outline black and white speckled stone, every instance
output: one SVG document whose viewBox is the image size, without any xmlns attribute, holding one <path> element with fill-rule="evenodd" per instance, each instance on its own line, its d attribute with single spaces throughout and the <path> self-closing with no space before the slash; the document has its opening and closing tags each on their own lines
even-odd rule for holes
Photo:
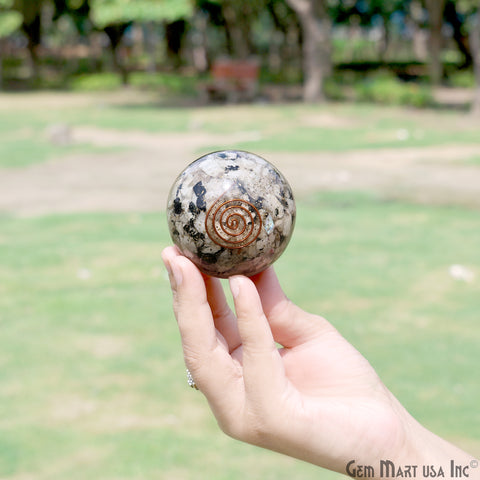
<svg viewBox="0 0 480 480">
<path fill-rule="evenodd" d="M 207 154 L 189 165 L 178 177 L 171 188 L 167 204 L 168 225 L 172 239 L 184 255 L 191 259 L 204 274 L 223 278 L 238 274 L 252 276 L 268 267 L 283 253 L 293 233 L 296 211 L 293 193 L 285 178 L 273 165 L 257 155 L 242 151 L 227 150 Z"/>
</svg>

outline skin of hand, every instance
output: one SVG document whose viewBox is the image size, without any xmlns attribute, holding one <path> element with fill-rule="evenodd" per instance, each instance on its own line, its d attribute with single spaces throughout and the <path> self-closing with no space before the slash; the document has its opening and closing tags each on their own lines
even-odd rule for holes
<svg viewBox="0 0 480 480">
<path fill-rule="evenodd" d="M 169 275 L 174 299 L 174 309 L 181 335 L 185 361 L 200 391 L 205 395 L 221 429 L 233 438 L 310 462 L 345 474 L 347 463 L 354 458 L 356 464 L 377 465 L 380 459 L 388 459 L 398 465 L 429 464 L 447 467 L 451 457 L 467 463 L 473 458 L 427 430 L 414 420 L 385 386 L 367 360 L 322 317 L 306 313 L 287 299 L 272 268 L 252 277 L 236 276 L 229 278 L 236 314 L 230 310 L 220 280 L 204 275 L 174 247 L 168 247 L 161 253 Z"/>
</svg>

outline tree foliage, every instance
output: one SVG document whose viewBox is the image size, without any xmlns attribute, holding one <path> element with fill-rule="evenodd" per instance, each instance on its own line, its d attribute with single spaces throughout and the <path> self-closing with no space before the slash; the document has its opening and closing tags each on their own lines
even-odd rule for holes
<svg viewBox="0 0 480 480">
<path fill-rule="evenodd" d="M 66 16 L 70 17 L 78 32 L 82 35 L 88 34 L 90 23 L 89 15 L 90 13 L 90 0 L 53 0 L 54 9 L 55 9 L 52 20 L 55 22 L 59 20 L 62 16 Z"/>
<path fill-rule="evenodd" d="M 23 21 L 23 17 L 21 13 L 17 11 L 11 9 L 13 6 L 13 0 L 0 0 L 0 38 L 8 37 L 9 36 L 19 29 Z"/>
<path fill-rule="evenodd" d="M 90 0 L 90 17 L 95 27 L 104 31 L 109 39 L 115 67 L 120 73 L 124 84 L 128 84 L 128 70 L 123 61 L 118 51 L 123 35 L 133 22 L 158 22 L 171 23 L 185 17 L 190 17 L 193 12 L 193 6 L 189 0 Z"/>
<path fill-rule="evenodd" d="M 23 20 L 23 16 L 18 12 L 11 9 L 13 5 L 13 0 L 0 0 L 0 90 L 3 86 L 3 47 L 4 39 L 16 32 L 22 24 Z"/>
<path fill-rule="evenodd" d="M 337 23 L 348 23 L 354 16 L 361 25 L 371 25 L 376 18 L 381 18 L 385 24 L 389 22 L 394 14 L 402 13 L 405 14 L 408 10 L 410 1 L 394 0 L 358 0 L 352 1 L 330 0 L 329 7 L 333 20 Z"/>
<path fill-rule="evenodd" d="M 472 60 L 476 86 L 474 98 L 472 106 L 472 111 L 475 115 L 480 116 L 480 0 L 457 0 L 458 8 L 466 17 L 465 26 L 469 37 L 469 41 L 472 53 Z"/>
<path fill-rule="evenodd" d="M 331 20 L 329 14 L 329 4 L 327 0 L 288 0 L 289 4 L 299 17 L 300 23 L 302 28 L 303 42 L 303 72 L 304 76 L 303 91 L 303 96 L 304 100 L 310 102 L 319 101 L 324 99 L 324 83 L 325 79 L 331 72 Z"/>
<path fill-rule="evenodd" d="M 378 65 L 386 65 L 393 55 L 403 59 L 405 52 L 430 65 L 430 78 L 435 82 L 444 81 L 450 70 L 444 71 L 442 58 L 446 48 L 458 48 L 461 68 L 473 68 L 480 86 L 480 0 L 0 0 L 0 46 L 5 53 L 15 43 L 4 39 L 19 31 L 23 32 L 28 40 L 34 75 L 39 54 L 43 55 L 46 51 L 37 49 L 46 31 L 47 37 L 57 25 L 67 29 L 71 39 L 78 35 L 76 45 L 89 45 L 93 52 L 102 41 L 100 32 L 104 32 L 110 42 L 113 64 L 126 83 L 130 69 L 145 68 L 146 56 L 153 72 L 161 60 L 170 68 L 182 67 L 187 63 L 203 73 L 215 58 L 226 54 L 238 59 L 257 55 L 268 69 L 269 78 L 298 81 L 302 74 L 304 81 L 304 97 L 307 101 L 323 99 L 325 80 L 331 83 L 332 52 L 338 53 L 343 48 L 347 53 L 340 62 L 344 64 L 355 58 L 356 44 L 372 46 L 368 58 L 372 52 Z M 97 48 L 95 61 L 92 68 L 104 68 L 104 58 Z M 56 43 L 63 33 L 60 28 L 55 33 Z M 428 39 L 420 49 L 416 40 Z M 398 55 L 398 43 L 402 43 L 403 51 Z M 446 31 L 451 32 L 451 39 L 446 38 Z M 125 32 L 132 33 L 125 42 Z M 429 55 L 424 47 L 429 44 Z"/>
<path fill-rule="evenodd" d="M 185 17 L 190 17 L 193 11 L 192 3 L 187 0 L 90 0 L 91 13 L 91 17 L 96 26 L 100 28 L 110 25 L 126 23 L 133 21 L 143 22 L 154 21 L 161 21 L 170 22 Z"/>
</svg>

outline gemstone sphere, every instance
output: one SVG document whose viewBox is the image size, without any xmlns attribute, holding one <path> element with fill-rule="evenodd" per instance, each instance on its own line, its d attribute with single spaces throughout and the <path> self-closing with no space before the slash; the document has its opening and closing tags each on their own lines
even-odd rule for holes
<svg viewBox="0 0 480 480">
<path fill-rule="evenodd" d="M 203 273 L 212 276 L 223 278 L 238 274 L 252 276 L 267 268 L 283 253 L 292 235 L 295 223 L 296 209 L 292 190 L 283 175 L 271 164 L 257 155 L 244 151 L 226 150 L 211 153 L 201 157 L 189 165 L 177 178 L 171 188 L 167 203 L 167 215 L 170 234 L 173 241 L 184 255 L 194 262 Z"/>
</svg>

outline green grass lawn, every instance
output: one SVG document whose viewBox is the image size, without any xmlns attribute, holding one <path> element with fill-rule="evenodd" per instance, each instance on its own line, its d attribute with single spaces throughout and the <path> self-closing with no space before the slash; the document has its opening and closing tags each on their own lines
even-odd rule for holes
<svg viewBox="0 0 480 480">
<path fill-rule="evenodd" d="M 333 479 L 339 476 L 301 462 L 231 440 L 220 432 L 202 395 L 187 387 L 178 331 L 172 312 L 170 290 L 160 257 L 161 249 L 170 243 L 163 212 L 144 214 L 71 214 L 25 218 L 0 215 L 0 474 L 2 480 L 162 479 Z M 387 385 L 423 424 L 480 456 L 479 366 L 480 224 L 478 209 L 430 206 L 382 199 L 366 193 L 349 192 L 304 196 L 299 203 L 297 227 L 288 249 L 275 266 L 288 296 L 306 309 L 326 316 L 373 364 Z M 50 160 L 61 160 L 71 154 L 110 151 L 114 148 L 85 144 L 54 145 L 47 136 L 51 125 L 83 126 L 153 133 L 186 132 L 237 135 L 250 138 L 229 146 L 258 151 L 341 151 L 364 149 L 478 144 L 479 124 L 458 113 L 345 104 L 314 106 L 292 104 L 170 108 L 155 100 L 112 101 L 106 94 L 78 98 L 71 105 L 57 101 L 41 108 L 36 100 L 20 102 L 18 108 L 3 108 L 0 97 L 0 168 L 21 168 Z M 474 274 L 473 281 L 454 280 L 450 273 L 451 265 L 461 265 Z M 478 157 L 451 161 L 479 165 Z"/>
<path fill-rule="evenodd" d="M 187 387 L 176 324 L 172 313 L 169 287 L 159 254 L 169 240 L 163 211 L 155 214 L 111 214 L 60 215 L 35 218 L 0 217 L 0 451 L 0 479 L 201 479 L 298 479 L 337 478 L 336 474 L 231 440 L 220 432 L 202 396 Z M 306 309 L 325 315 L 372 363 L 391 390 L 422 423 L 437 432 L 471 449 L 480 456 L 479 366 L 480 226 L 478 211 L 458 208 L 420 206 L 401 202 L 387 202 L 365 194 L 345 193 L 312 196 L 298 204 L 298 220 L 294 238 L 276 268 L 288 295 Z M 462 264 L 476 275 L 473 282 L 455 281 L 448 273 L 452 264 Z"/>
<path fill-rule="evenodd" d="M 480 156 L 475 156 L 469 159 L 468 159 L 466 163 L 473 165 L 479 165 L 480 167 Z"/>
<path fill-rule="evenodd" d="M 48 138 L 49 128 L 56 125 L 66 125 L 74 130 L 77 125 L 120 130 L 137 130 L 153 133 L 185 132 L 189 131 L 221 134 L 244 132 L 251 140 L 238 140 L 229 147 L 256 151 L 285 152 L 342 151 L 361 149 L 418 147 L 427 146 L 473 144 L 479 143 L 479 122 L 469 121 L 466 117 L 447 111 L 426 111 L 388 107 L 381 108 L 364 104 L 331 104 L 325 107 L 298 105 L 267 105 L 216 107 L 171 108 L 154 101 L 145 103 L 144 99 L 138 102 L 112 103 L 97 96 L 95 101 L 69 108 L 58 103 L 47 109 L 36 106 L 34 100 L 31 107 L 23 107 L 16 110 L 0 110 L 0 167 L 19 167 L 61 157 L 70 153 L 102 151 L 102 147 L 73 143 L 66 146 L 52 144 Z M 226 147 L 219 144 L 209 146 L 212 150 Z"/>
</svg>

